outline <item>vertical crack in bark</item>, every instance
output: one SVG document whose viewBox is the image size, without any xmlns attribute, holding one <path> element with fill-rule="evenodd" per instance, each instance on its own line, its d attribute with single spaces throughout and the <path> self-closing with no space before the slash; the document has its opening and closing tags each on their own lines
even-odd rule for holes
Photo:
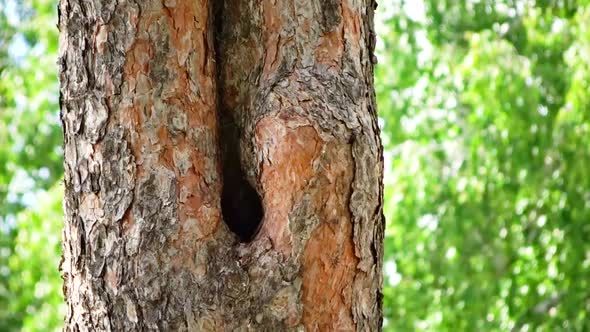
<svg viewBox="0 0 590 332">
<path fill-rule="evenodd" d="M 217 106 L 220 128 L 220 141 L 223 183 L 221 203 L 223 219 L 231 231 L 238 236 L 241 242 L 250 242 L 254 237 L 260 228 L 264 214 L 260 196 L 252 185 L 248 181 L 241 164 L 240 143 L 243 130 L 235 119 L 235 114 L 221 100 L 228 92 L 223 90 L 224 85 L 222 81 L 224 77 L 220 68 L 222 63 L 222 51 L 221 46 L 223 31 L 223 7 L 226 1 L 220 0 L 214 2 L 215 55 L 217 64 L 218 99 Z"/>
</svg>

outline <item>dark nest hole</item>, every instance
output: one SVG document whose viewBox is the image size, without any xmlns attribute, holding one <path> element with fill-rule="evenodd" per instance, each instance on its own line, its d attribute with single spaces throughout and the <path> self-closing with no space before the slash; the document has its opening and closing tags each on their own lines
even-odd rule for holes
<svg viewBox="0 0 590 332">
<path fill-rule="evenodd" d="M 257 192 L 243 176 L 243 174 L 225 174 L 221 204 L 224 222 L 227 224 L 231 231 L 239 237 L 241 242 L 250 242 L 257 233 L 263 218 L 263 209 L 260 198 Z"/>
</svg>

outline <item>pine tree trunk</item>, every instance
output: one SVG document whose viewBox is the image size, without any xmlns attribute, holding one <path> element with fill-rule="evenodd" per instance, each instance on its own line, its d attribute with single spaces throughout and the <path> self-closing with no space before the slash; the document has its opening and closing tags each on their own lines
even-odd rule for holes
<svg viewBox="0 0 590 332">
<path fill-rule="evenodd" d="M 382 161 L 373 88 L 373 0 L 134 0 L 61 0 L 59 7 L 61 104 L 65 160 L 65 220 L 62 271 L 67 302 L 66 331 L 271 331 L 296 330 L 319 331 L 375 331 L 380 329 L 383 237 L 382 196 Z"/>
</svg>

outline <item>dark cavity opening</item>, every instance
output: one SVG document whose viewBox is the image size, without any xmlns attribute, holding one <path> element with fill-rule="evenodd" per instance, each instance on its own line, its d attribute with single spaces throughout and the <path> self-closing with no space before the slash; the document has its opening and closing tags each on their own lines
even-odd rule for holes
<svg viewBox="0 0 590 332">
<path fill-rule="evenodd" d="M 247 179 L 241 164 L 240 152 L 240 139 L 242 131 L 240 127 L 234 120 L 231 113 L 226 109 L 219 107 L 220 133 L 220 143 L 222 157 L 223 177 L 223 185 L 221 201 L 222 212 L 224 221 L 235 234 L 240 238 L 241 242 L 248 242 L 252 240 L 256 234 L 260 226 L 263 216 L 263 209 L 260 197 L 255 189 Z"/>
<path fill-rule="evenodd" d="M 260 226 L 263 216 L 263 209 L 260 197 L 257 192 L 247 180 L 240 163 L 240 128 L 233 120 L 228 112 L 220 108 L 220 123 L 223 176 L 223 185 L 221 201 L 222 212 L 224 221 L 235 234 L 239 237 L 241 242 L 248 242 L 252 240 L 256 234 Z"/>
<path fill-rule="evenodd" d="M 238 236 L 241 242 L 250 242 L 256 235 L 260 227 L 264 214 L 261 200 L 256 190 L 247 180 L 241 165 L 240 150 L 240 138 L 243 131 L 240 124 L 235 121 L 234 115 L 238 110 L 229 109 L 223 102 L 225 96 L 229 93 L 225 88 L 224 76 L 222 72 L 224 64 L 223 38 L 227 37 L 231 32 L 224 31 L 222 20 L 228 8 L 233 2 L 228 3 L 222 0 L 215 0 L 213 4 L 213 23 L 215 35 L 215 44 L 217 71 L 218 101 L 218 117 L 220 125 L 220 142 L 223 182 L 221 205 L 224 222 L 228 225 L 229 229 Z"/>
<path fill-rule="evenodd" d="M 258 232 L 263 216 L 263 209 L 260 198 L 257 192 L 243 176 L 243 174 L 239 174 L 226 173 L 224 165 L 224 181 L 221 204 L 224 221 L 232 231 L 239 237 L 241 242 L 250 242 Z"/>
</svg>

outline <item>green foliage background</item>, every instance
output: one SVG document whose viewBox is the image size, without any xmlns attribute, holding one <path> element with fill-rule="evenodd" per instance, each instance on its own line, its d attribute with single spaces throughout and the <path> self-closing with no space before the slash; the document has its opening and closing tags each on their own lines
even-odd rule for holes
<svg viewBox="0 0 590 332">
<path fill-rule="evenodd" d="M 386 175 L 385 211 L 387 220 L 384 301 L 386 331 L 590 331 L 590 99 L 590 1 L 528 0 L 381 0 L 377 18 L 379 64 L 376 73 L 376 87 L 385 147 Z M 59 331 L 64 310 L 58 266 L 60 249 L 62 152 L 57 99 L 57 52 L 56 5 L 54 0 L 0 0 L 0 331 Z"/>
<path fill-rule="evenodd" d="M 65 309 L 61 292 L 61 279 L 57 270 L 60 255 L 62 190 L 59 180 L 62 175 L 61 131 L 59 121 L 57 70 L 56 62 L 57 56 L 56 2 L 52 0 L 0 0 L 0 331 L 48 331 L 57 330 L 61 327 Z"/>
</svg>

